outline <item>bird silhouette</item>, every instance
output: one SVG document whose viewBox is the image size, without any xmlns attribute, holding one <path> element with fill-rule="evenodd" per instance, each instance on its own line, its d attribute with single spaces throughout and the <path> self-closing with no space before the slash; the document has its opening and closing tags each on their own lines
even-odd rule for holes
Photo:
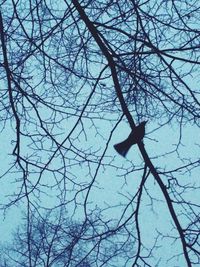
<svg viewBox="0 0 200 267">
<path fill-rule="evenodd" d="M 124 157 L 125 157 L 131 146 L 141 141 L 143 138 L 145 134 L 145 125 L 147 122 L 148 121 L 144 121 L 139 124 L 139 125 L 135 127 L 134 131 L 133 131 L 129 134 L 128 138 L 123 141 L 120 143 L 114 145 L 115 150 L 121 155 Z"/>
</svg>

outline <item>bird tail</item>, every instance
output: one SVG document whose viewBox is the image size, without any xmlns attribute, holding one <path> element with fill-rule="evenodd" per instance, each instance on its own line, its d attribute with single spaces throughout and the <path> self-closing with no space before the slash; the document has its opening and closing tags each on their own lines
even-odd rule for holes
<svg viewBox="0 0 200 267">
<path fill-rule="evenodd" d="M 127 140 L 126 140 L 122 142 L 114 145 L 115 150 L 121 155 L 124 157 L 125 157 L 130 147 L 130 146 L 127 142 Z"/>
</svg>

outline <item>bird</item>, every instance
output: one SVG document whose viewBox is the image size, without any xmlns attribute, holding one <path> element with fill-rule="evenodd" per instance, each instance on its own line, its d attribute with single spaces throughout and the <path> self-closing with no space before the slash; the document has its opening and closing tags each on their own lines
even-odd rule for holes
<svg viewBox="0 0 200 267">
<path fill-rule="evenodd" d="M 145 125 L 147 122 L 148 121 L 144 121 L 134 128 L 134 130 L 129 134 L 128 138 L 123 141 L 119 143 L 114 145 L 115 150 L 122 156 L 125 157 L 129 150 L 131 146 L 140 142 L 144 138 L 145 132 Z"/>
</svg>

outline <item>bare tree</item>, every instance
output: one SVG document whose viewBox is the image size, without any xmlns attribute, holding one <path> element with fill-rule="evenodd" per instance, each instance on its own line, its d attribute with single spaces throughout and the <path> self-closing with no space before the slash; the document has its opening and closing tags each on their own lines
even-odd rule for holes
<svg viewBox="0 0 200 267">
<path fill-rule="evenodd" d="M 198 174 L 199 158 L 196 152 L 199 147 L 198 134 L 200 105 L 199 100 L 199 19 L 200 6 L 198 1 L 156 1 L 152 0 L 104 1 L 61 1 L 57 4 L 46 1 L 3 1 L 0 15 L 1 53 L 1 135 L 7 135 L 9 155 L 6 160 L 9 165 L 1 175 L 2 186 L 8 187 L 8 176 L 10 184 L 14 181 L 15 186 L 6 190 L 9 195 L 2 203 L 2 209 L 5 210 L 15 204 L 23 206 L 26 202 L 27 225 L 31 228 L 31 214 L 34 209 L 65 207 L 72 217 L 79 214 L 90 228 L 96 231 L 101 223 L 108 227 L 100 232 L 104 240 L 109 240 L 110 234 L 115 234 L 115 239 L 123 228 L 125 232 L 127 240 L 132 242 L 128 253 L 124 247 L 122 266 L 198 266 L 200 261 L 199 230 L 199 204 L 197 200 L 199 189 Z M 113 146 L 117 141 L 123 141 L 137 125 L 147 119 L 147 135 L 133 147 L 125 160 L 115 153 Z M 90 215 L 98 208 L 98 224 L 90 223 Z M 107 264 L 107 259 L 99 263 L 96 254 L 96 265 Z M 112 260 L 119 256 L 111 251 L 110 255 Z M 172 251 L 163 253 L 170 246 Z"/>
<path fill-rule="evenodd" d="M 22 266 L 26 267 L 43 266 L 47 267 L 54 266 L 71 266 L 88 267 L 96 265 L 105 266 L 114 266 L 112 263 L 114 257 L 114 263 L 116 257 L 119 259 L 123 258 L 132 245 L 132 242 L 126 240 L 122 235 L 126 236 L 124 230 L 120 231 L 121 238 L 117 239 L 110 233 L 104 238 L 107 226 L 98 217 L 97 213 L 90 217 L 90 221 L 76 222 L 71 220 L 66 211 L 60 209 L 59 213 L 51 211 L 51 212 L 46 211 L 42 216 L 36 212 L 31 214 L 30 221 L 27 225 L 27 216 L 24 217 L 25 223 L 18 227 L 14 234 L 13 240 L 1 246 L 0 251 L 1 255 L 1 266 Z"/>
</svg>

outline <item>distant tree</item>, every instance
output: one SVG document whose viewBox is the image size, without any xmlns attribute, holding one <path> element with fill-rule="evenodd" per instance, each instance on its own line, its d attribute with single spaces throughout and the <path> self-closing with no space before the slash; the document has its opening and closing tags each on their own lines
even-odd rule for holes
<svg viewBox="0 0 200 267">
<path fill-rule="evenodd" d="M 42 217 L 38 214 L 32 214 L 29 224 L 26 223 L 18 227 L 14 233 L 14 237 L 12 241 L 0 246 L 1 264 L 2 267 L 9 266 L 37 267 L 42 266 L 48 267 L 52 266 L 89 267 L 98 264 L 101 266 L 113 266 L 112 264 L 113 258 L 117 257 L 119 261 L 125 252 L 125 248 L 130 246 L 129 242 L 122 242 L 123 238 L 120 240 L 116 239 L 114 235 L 107 235 L 108 242 L 103 241 L 103 235 L 101 236 L 102 228 L 104 227 L 97 218 L 93 221 L 90 221 L 91 225 L 87 222 L 74 222 L 68 217 L 66 213 L 55 214 L 55 212 L 46 212 Z M 95 232 L 93 228 L 97 224 L 98 226 Z M 96 232 L 98 228 L 100 232 Z M 120 249 L 124 246 L 124 250 Z M 103 248 L 101 243 L 104 243 Z"/>
</svg>

